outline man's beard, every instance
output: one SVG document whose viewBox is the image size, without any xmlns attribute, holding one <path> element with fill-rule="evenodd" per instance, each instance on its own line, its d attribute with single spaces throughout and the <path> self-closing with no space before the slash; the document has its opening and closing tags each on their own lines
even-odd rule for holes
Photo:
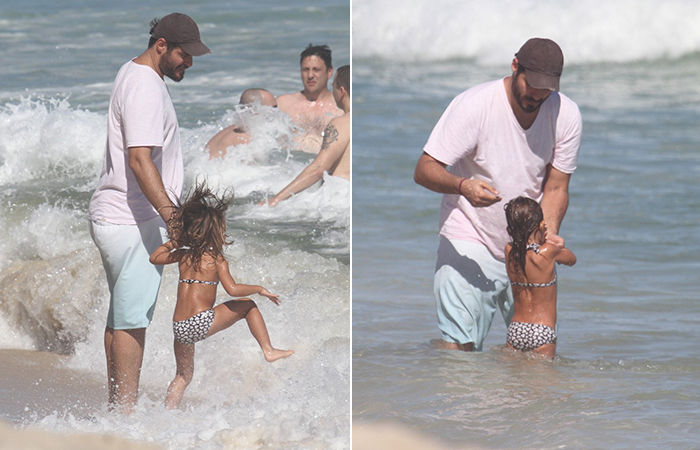
<svg viewBox="0 0 700 450">
<path fill-rule="evenodd" d="M 517 80 L 520 75 L 517 72 L 512 81 L 511 86 L 512 94 L 520 108 L 526 113 L 531 113 L 535 112 L 539 109 L 542 104 L 548 97 L 546 97 L 538 101 L 533 98 L 522 95 L 518 87 Z M 526 105 L 524 102 L 526 99 L 535 104 Z"/>
<path fill-rule="evenodd" d="M 183 64 L 176 66 L 173 64 L 170 51 L 168 51 L 163 57 L 160 62 L 159 67 L 162 73 L 169 78 L 177 82 L 181 81 L 184 77 L 185 71 L 187 67 Z"/>
</svg>

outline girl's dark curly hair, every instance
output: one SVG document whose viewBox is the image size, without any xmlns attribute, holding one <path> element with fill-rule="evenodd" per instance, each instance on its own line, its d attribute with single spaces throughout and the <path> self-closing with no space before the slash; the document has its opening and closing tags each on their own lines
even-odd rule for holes
<svg viewBox="0 0 700 450">
<path fill-rule="evenodd" d="M 511 239 L 510 243 L 512 248 L 508 258 L 512 261 L 516 272 L 524 274 L 528 238 L 537 228 L 543 220 L 543 213 L 540 204 L 532 199 L 520 196 L 507 203 L 504 207 L 507 221 L 507 231 Z"/>
<path fill-rule="evenodd" d="M 190 263 L 197 272 L 200 268 L 202 257 L 206 252 L 217 258 L 223 255 L 223 247 L 232 243 L 226 233 L 226 222 L 225 218 L 226 212 L 233 200 L 233 194 L 227 191 L 219 198 L 206 186 L 206 182 L 197 183 L 188 194 L 185 201 L 178 207 L 168 225 L 168 236 L 176 245 L 178 249 L 188 248 L 187 253 Z"/>
</svg>

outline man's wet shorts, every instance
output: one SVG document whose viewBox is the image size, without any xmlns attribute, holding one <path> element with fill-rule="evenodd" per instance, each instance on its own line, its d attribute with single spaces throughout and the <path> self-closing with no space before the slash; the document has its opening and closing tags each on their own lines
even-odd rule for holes
<svg viewBox="0 0 700 450">
<path fill-rule="evenodd" d="M 150 254 L 166 240 L 166 230 L 160 216 L 147 222 L 136 225 L 116 225 L 103 222 L 90 221 L 91 235 L 100 252 L 110 291 L 110 304 L 107 322 L 107 326 L 113 329 L 134 329 L 147 327 L 152 319 L 162 275 L 163 266 L 155 266 L 149 262 Z"/>
<path fill-rule="evenodd" d="M 472 342 L 475 350 L 481 350 L 483 342 L 491 326 L 496 310 L 500 309 L 507 327 L 513 315 L 512 309 L 513 301 L 509 281 L 504 263 L 496 259 L 484 245 L 469 241 L 451 240 L 441 236 L 434 279 L 434 294 L 436 302 L 438 325 L 445 341 L 462 344 Z"/>
</svg>

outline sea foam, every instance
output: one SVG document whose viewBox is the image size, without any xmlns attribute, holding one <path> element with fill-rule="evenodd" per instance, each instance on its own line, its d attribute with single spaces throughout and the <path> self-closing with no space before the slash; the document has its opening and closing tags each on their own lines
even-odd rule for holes
<svg viewBox="0 0 700 450">
<path fill-rule="evenodd" d="M 524 42 L 531 37 L 547 37 L 553 39 L 562 47 L 567 62 L 575 64 L 636 61 L 678 57 L 700 51 L 700 4 L 691 0 L 578 0 L 560 1 L 556 0 L 520 1 L 498 0 L 486 2 L 478 0 L 355 0 L 353 4 L 353 56 L 363 58 L 378 58 L 400 61 L 429 61 L 453 59 L 470 59 L 485 65 L 501 64 L 509 61 Z"/>
</svg>

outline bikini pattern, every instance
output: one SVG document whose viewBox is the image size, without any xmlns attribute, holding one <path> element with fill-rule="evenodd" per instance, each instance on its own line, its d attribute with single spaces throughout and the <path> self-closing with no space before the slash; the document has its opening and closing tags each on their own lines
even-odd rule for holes
<svg viewBox="0 0 700 450">
<path fill-rule="evenodd" d="M 545 325 L 517 322 L 512 322 L 509 326 L 507 332 L 507 341 L 514 349 L 522 351 L 530 351 L 547 344 L 552 343 L 556 343 L 557 336 L 554 330 L 550 327 Z"/>
<path fill-rule="evenodd" d="M 173 321 L 173 331 L 175 339 L 182 344 L 193 344 L 206 338 L 213 323 L 214 317 L 214 309 L 209 309 L 182 321 Z"/>
<path fill-rule="evenodd" d="M 555 272 L 553 280 L 547 283 L 524 283 L 516 282 L 511 280 L 511 285 L 515 286 L 524 287 L 537 288 L 541 288 L 548 287 L 554 285 L 557 281 L 557 277 Z M 538 254 L 540 253 L 540 245 L 535 243 L 527 244 L 526 250 L 531 250 Z"/>
<path fill-rule="evenodd" d="M 217 280 L 216 282 L 210 281 L 204 281 L 192 279 L 180 279 L 179 281 L 180 283 L 193 284 L 193 283 L 210 285 L 217 286 L 219 282 Z"/>
</svg>

